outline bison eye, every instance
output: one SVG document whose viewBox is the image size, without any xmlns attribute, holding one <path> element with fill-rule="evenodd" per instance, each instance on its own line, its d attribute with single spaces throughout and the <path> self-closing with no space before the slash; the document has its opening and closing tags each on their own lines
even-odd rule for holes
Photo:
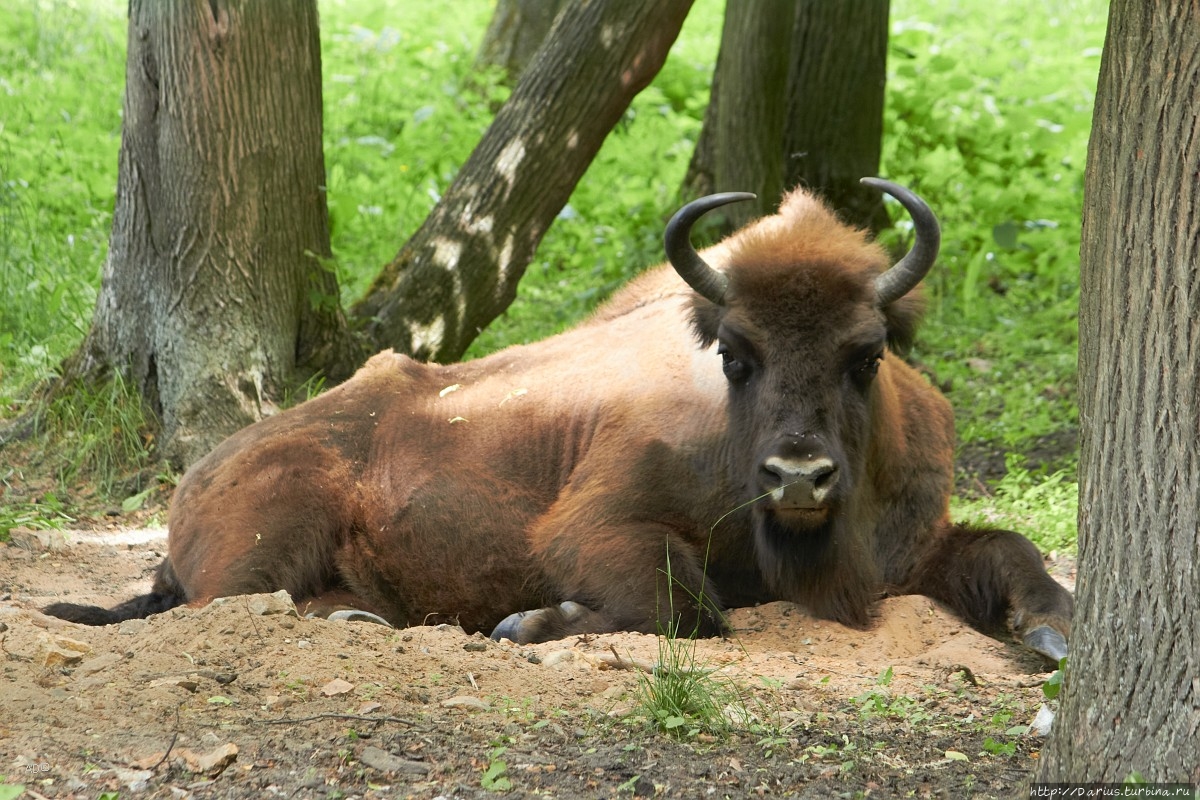
<svg viewBox="0 0 1200 800">
<path fill-rule="evenodd" d="M 725 376 L 731 382 L 741 382 L 747 378 L 750 370 L 746 363 L 734 356 L 727 346 L 723 343 L 718 346 L 718 353 L 722 359 L 722 365 Z"/>
<path fill-rule="evenodd" d="M 853 370 L 853 376 L 859 383 L 864 385 L 870 382 L 876 375 L 883 358 L 883 353 L 879 352 L 864 359 L 856 364 Z"/>
</svg>

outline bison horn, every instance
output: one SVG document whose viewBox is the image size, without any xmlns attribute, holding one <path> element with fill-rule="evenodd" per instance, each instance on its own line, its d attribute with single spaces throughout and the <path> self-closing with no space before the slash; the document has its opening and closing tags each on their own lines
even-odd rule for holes
<svg viewBox="0 0 1200 800">
<path fill-rule="evenodd" d="M 885 192 L 898 200 L 910 215 L 913 220 L 916 237 L 913 247 L 900 261 L 876 278 L 874 282 L 878 306 L 885 307 L 911 291 L 922 280 L 934 263 L 940 246 L 940 228 L 936 216 L 922 199 L 907 188 L 885 180 L 866 177 L 859 182 Z"/>
<path fill-rule="evenodd" d="M 684 281 L 703 297 L 718 305 L 723 305 L 728 282 L 727 276 L 712 267 L 701 258 L 690 242 L 691 227 L 705 213 L 726 204 L 744 200 L 754 199 L 756 195 L 744 192 L 728 192 L 705 196 L 689 203 L 676 212 L 667 225 L 664 237 L 665 250 L 669 261 Z"/>
</svg>

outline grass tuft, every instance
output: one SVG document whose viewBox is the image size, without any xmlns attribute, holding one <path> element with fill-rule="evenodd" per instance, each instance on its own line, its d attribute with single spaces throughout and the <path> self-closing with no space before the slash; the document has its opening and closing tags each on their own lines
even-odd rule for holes
<svg viewBox="0 0 1200 800">
<path fill-rule="evenodd" d="M 154 463 L 156 434 L 152 416 L 145 407 L 139 392 L 118 374 L 94 386 L 79 382 L 59 390 L 54 398 L 36 414 L 35 435 L 43 445 L 43 454 L 61 487 L 69 487 L 83 479 L 95 485 L 103 495 L 110 495 L 120 486 L 125 489 L 131 475 L 136 475 Z M 130 488 L 141 490 L 140 484 Z"/>
</svg>

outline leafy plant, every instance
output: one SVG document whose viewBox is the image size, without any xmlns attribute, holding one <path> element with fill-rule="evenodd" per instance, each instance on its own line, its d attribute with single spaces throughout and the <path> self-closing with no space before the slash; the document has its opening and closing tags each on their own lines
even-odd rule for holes
<svg viewBox="0 0 1200 800">
<path fill-rule="evenodd" d="M 489 757 L 489 764 L 482 775 L 480 780 L 482 788 L 489 791 L 505 792 L 512 789 L 512 783 L 507 774 L 507 763 L 500 758 L 508 749 L 504 747 L 497 747 L 492 750 Z"/>
<path fill-rule="evenodd" d="M 1065 657 L 1059 661 L 1058 667 L 1042 685 L 1043 694 L 1049 700 L 1053 700 L 1057 698 L 1065 684 L 1068 665 L 1068 657 Z"/>
</svg>

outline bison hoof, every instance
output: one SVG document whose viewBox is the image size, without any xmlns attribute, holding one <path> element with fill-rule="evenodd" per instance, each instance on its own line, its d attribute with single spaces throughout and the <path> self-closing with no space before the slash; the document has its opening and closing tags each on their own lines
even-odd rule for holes
<svg viewBox="0 0 1200 800">
<path fill-rule="evenodd" d="M 383 625 L 390 628 L 395 627 L 385 619 L 373 613 L 357 609 L 343 609 L 332 612 L 325 618 L 330 621 L 363 621 Z M 311 614 L 307 617 L 313 617 L 316 615 Z"/>
<path fill-rule="evenodd" d="M 557 617 L 560 624 L 568 624 L 588 611 L 583 605 L 572 601 L 566 601 L 554 607 L 518 612 L 511 614 L 502 620 L 491 632 L 490 639 L 498 641 L 504 637 L 514 642 L 524 643 L 533 641 L 535 637 L 545 629 L 548 614 Z"/>
<path fill-rule="evenodd" d="M 1058 631 L 1048 626 L 1043 625 L 1032 629 L 1025 633 L 1023 637 L 1023 643 L 1028 647 L 1041 654 L 1057 665 L 1061 660 L 1067 656 L 1067 643 L 1065 637 Z"/>
</svg>

